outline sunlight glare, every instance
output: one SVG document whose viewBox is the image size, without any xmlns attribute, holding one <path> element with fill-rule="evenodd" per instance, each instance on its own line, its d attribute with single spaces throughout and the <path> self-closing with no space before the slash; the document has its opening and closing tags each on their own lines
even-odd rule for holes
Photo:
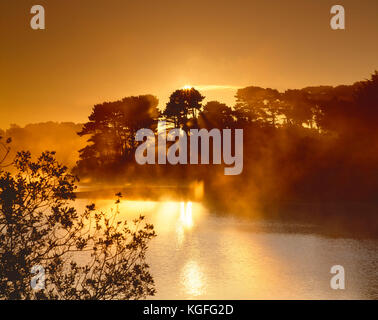
<svg viewBox="0 0 378 320">
<path fill-rule="evenodd" d="M 192 202 L 188 201 L 190 202 L 184 203 L 186 202 L 181 202 L 180 215 L 181 221 L 184 227 L 186 228 L 190 228 L 193 226 L 192 209 Z"/>
<path fill-rule="evenodd" d="M 186 263 L 182 270 L 181 281 L 183 283 L 186 293 L 192 296 L 196 296 L 203 295 L 205 290 L 205 278 L 203 273 L 200 267 L 196 261 L 192 260 Z"/>
</svg>

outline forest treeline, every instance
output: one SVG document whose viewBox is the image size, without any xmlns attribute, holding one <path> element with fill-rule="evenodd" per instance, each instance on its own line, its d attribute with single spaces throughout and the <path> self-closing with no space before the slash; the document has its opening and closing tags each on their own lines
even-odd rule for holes
<svg viewBox="0 0 378 320">
<path fill-rule="evenodd" d="M 378 125 L 378 72 L 374 72 L 369 79 L 356 82 L 352 85 L 328 86 L 316 86 L 288 90 L 281 92 L 275 89 L 252 86 L 237 90 L 235 106 L 230 106 L 218 101 L 203 102 L 205 98 L 196 88 L 176 90 L 172 93 L 168 102 L 162 110 L 158 108 L 158 99 L 151 95 L 127 97 L 122 100 L 95 105 L 88 121 L 78 134 L 87 138 L 88 144 L 80 150 L 80 158 L 75 169 L 80 176 L 113 182 L 136 182 L 156 184 L 175 183 L 179 185 L 189 184 L 194 181 L 203 181 L 205 186 L 205 200 L 213 207 L 222 211 L 250 212 L 250 208 L 256 205 L 261 209 L 283 208 L 287 204 L 314 203 L 318 204 L 335 203 L 362 203 L 368 206 L 361 215 L 372 217 L 368 212 L 376 210 L 378 201 Z M 156 132 L 156 126 L 159 119 L 187 131 L 193 128 L 244 128 L 244 170 L 240 176 L 223 176 L 223 167 L 219 165 L 139 165 L 135 163 L 134 155 L 136 147 L 135 134 L 139 128 L 150 128 Z M 327 210 L 319 209 L 320 215 L 329 214 Z M 270 210 L 278 213 L 283 210 Z"/>
<path fill-rule="evenodd" d="M 62 141 L 68 148 L 67 153 L 79 150 L 79 158 L 73 170 L 83 181 L 115 183 L 167 184 L 188 185 L 195 181 L 203 181 L 205 186 L 205 201 L 219 210 L 238 210 L 244 212 L 253 205 L 271 207 L 277 206 L 283 207 L 285 203 L 369 203 L 376 209 L 378 201 L 378 72 L 374 71 L 370 78 L 350 85 L 328 86 L 316 86 L 280 91 L 275 89 L 252 86 L 240 89 L 236 93 L 235 105 L 230 106 L 218 101 L 204 102 L 205 97 L 194 88 L 177 90 L 172 93 L 167 104 L 162 108 L 158 108 L 159 100 L 153 95 L 130 96 L 118 101 L 100 103 L 94 106 L 87 122 L 82 125 L 69 125 L 79 134 L 74 138 L 72 131 Z M 149 128 L 157 132 L 157 120 L 164 120 L 172 127 L 179 127 L 186 131 L 195 128 L 240 128 L 244 129 L 244 170 L 240 176 L 224 176 L 222 165 L 137 165 L 134 156 L 138 144 L 135 140 L 135 132 L 141 128 Z M 5 135 L 13 135 L 16 141 L 17 128 Z"/>
<path fill-rule="evenodd" d="M 14 159 L 18 151 L 29 150 L 33 156 L 37 156 L 47 150 L 52 150 L 56 151 L 56 156 L 58 161 L 72 168 L 79 159 L 78 155 L 78 150 L 86 145 L 86 139 L 78 136 L 77 134 L 82 128 L 82 124 L 76 124 L 72 122 L 63 122 L 59 123 L 50 121 L 41 123 L 29 124 L 23 127 L 13 124 L 6 130 L 0 129 L 0 136 L 6 137 L 12 140 L 10 151 L 7 157 L 8 160 Z"/>
</svg>

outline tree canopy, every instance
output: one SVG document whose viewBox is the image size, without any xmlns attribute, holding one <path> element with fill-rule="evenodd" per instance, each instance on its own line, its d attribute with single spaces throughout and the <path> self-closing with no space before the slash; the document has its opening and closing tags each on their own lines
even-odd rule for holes
<svg viewBox="0 0 378 320">
<path fill-rule="evenodd" d="M 119 163 L 121 161 L 126 161 L 133 158 L 133 153 L 136 147 L 135 136 L 136 131 L 141 128 L 153 128 L 156 124 L 159 114 L 157 107 L 158 103 L 158 99 L 151 95 L 144 95 L 127 97 L 121 100 L 112 102 L 105 102 L 94 106 L 88 122 L 84 124 L 83 128 L 78 134 L 81 136 L 89 136 L 88 145 L 80 150 L 80 158 L 78 165 L 81 170 L 91 169 L 109 164 Z"/>
</svg>

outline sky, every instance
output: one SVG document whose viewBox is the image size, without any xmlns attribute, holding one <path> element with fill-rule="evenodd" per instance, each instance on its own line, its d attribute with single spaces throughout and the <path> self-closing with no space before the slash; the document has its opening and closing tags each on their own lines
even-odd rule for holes
<svg viewBox="0 0 378 320">
<path fill-rule="evenodd" d="M 117 100 L 129 95 L 154 94 L 159 98 L 160 108 L 164 106 L 173 91 L 186 85 L 194 86 L 204 94 L 207 100 L 217 100 L 233 106 L 236 89 L 251 85 L 276 88 L 282 90 L 322 84 L 327 85 L 349 84 L 368 78 L 373 71 L 378 68 L 378 0 L 284 0 L 192 0 L 188 1 L 176 0 L 44 0 L 0 0 L 0 37 L 1 41 L 0 60 L 0 128 L 7 129 L 12 122 L 19 125 L 48 121 L 62 121 L 85 122 L 94 104 Z M 330 9 L 336 3 L 345 7 L 345 30 L 331 30 L 330 25 Z M 46 30 L 34 30 L 30 27 L 31 7 L 36 4 L 44 5 Z"/>
</svg>

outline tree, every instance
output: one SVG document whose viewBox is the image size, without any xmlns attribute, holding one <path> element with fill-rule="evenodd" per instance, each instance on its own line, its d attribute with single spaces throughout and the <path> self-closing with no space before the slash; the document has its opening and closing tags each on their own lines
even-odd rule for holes
<svg viewBox="0 0 378 320">
<path fill-rule="evenodd" d="M 128 97 L 118 101 L 101 103 L 94 106 L 92 113 L 89 117 L 89 122 L 85 123 L 82 130 L 78 134 L 81 136 L 89 135 L 88 144 L 86 147 L 80 150 L 80 159 L 78 163 L 79 171 L 85 171 L 85 169 L 102 166 L 108 164 L 113 165 L 120 161 L 128 161 L 133 158 L 135 149 L 137 146 L 135 139 L 135 134 L 138 129 L 143 128 L 150 128 L 154 126 L 157 121 L 159 114 L 157 107 L 158 103 L 158 99 L 151 95 L 136 96 Z"/>
<path fill-rule="evenodd" d="M 221 103 L 217 101 L 209 101 L 205 106 L 203 110 L 200 114 L 200 124 L 209 129 L 214 128 L 233 128 L 235 124 L 234 113 L 232 109 L 225 104 Z"/>
<path fill-rule="evenodd" d="M 88 205 L 84 212 L 78 212 L 73 206 L 77 178 L 69 173 L 67 168 L 56 161 L 54 152 L 45 152 L 33 163 L 30 152 L 18 152 L 14 162 L 17 173 L 14 175 L 0 170 L 0 299 L 139 299 L 155 293 L 154 282 L 144 258 L 149 242 L 155 235 L 153 226 L 145 222 L 142 215 L 130 226 L 124 221 L 117 220 L 118 208 L 111 213 L 97 212 L 94 204 Z M 45 271 L 45 289 L 35 290 L 31 287 L 32 269 L 40 265 Z"/>
<path fill-rule="evenodd" d="M 166 107 L 162 114 L 168 122 L 172 123 L 176 127 L 182 127 L 185 131 L 191 126 L 195 125 L 196 120 L 199 113 L 202 108 L 202 102 L 205 97 L 201 95 L 199 91 L 194 88 L 188 89 L 180 89 L 173 92 L 170 97 L 169 101 L 166 105 Z"/>
<path fill-rule="evenodd" d="M 239 121 L 242 123 L 247 123 L 258 122 L 271 125 L 275 127 L 283 114 L 282 111 L 283 105 L 282 107 L 281 94 L 275 89 L 256 87 L 252 86 L 237 90 L 236 98 L 237 102 L 235 106 L 235 111 Z"/>
<path fill-rule="evenodd" d="M 356 110 L 354 117 L 357 118 L 358 123 L 362 127 L 367 127 L 371 130 L 377 131 L 378 111 L 378 71 L 375 71 L 371 76 L 370 80 L 363 81 L 356 84 L 355 85 L 357 88 L 355 92 Z"/>
<path fill-rule="evenodd" d="M 314 120 L 316 107 L 309 101 L 308 96 L 309 94 L 304 90 L 295 89 L 291 89 L 285 91 L 282 96 L 282 100 L 284 101 L 285 107 L 283 108 L 283 112 L 285 116 L 287 124 L 299 126 L 307 125 L 311 128 L 313 128 L 315 119 Z"/>
<path fill-rule="evenodd" d="M 337 133 L 349 131 L 356 125 L 353 122 L 355 106 L 354 92 L 356 88 L 356 84 L 354 85 L 340 85 L 335 87 L 329 86 L 306 87 L 300 90 L 306 95 L 306 103 L 309 103 L 311 107 L 312 116 L 317 128 L 325 132 L 332 132 Z"/>
</svg>

